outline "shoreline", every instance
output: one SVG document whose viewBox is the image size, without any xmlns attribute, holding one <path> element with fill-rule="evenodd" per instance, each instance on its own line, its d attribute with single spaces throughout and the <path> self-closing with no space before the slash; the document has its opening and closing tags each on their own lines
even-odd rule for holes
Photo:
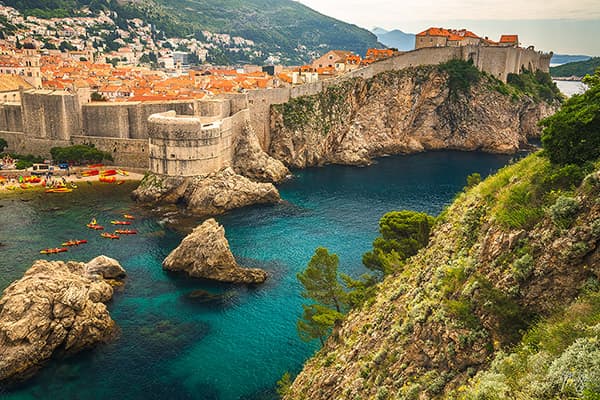
<svg viewBox="0 0 600 400">
<path fill-rule="evenodd" d="M 62 181 L 63 177 L 66 181 L 68 185 L 71 184 L 79 185 L 88 182 L 92 184 L 117 185 L 121 182 L 141 181 L 144 177 L 144 174 L 138 172 L 126 171 L 128 175 L 114 175 L 116 178 L 116 183 L 99 182 L 99 175 L 93 176 L 83 176 L 79 173 L 86 168 L 78 168 L 68 176 L 61 176 L 56 175 L 52 178 L 56 181 Z M 25 189 L 20 187 L 18 182 L 16 182 L 7 180 L 0 184 L 0 195 L 29 193 L 45 191 L 47 187 L 39 183 L 27 183 L 28 187 Z M 8 173 L 12 176 L 16 174 L 21 175 L 16 171 L 11 169 Z M 111 166 L 109 167 L 104 167 L 104 169 L 118 169 L 120 168 Z M 22 172 L 26 172 L 20 176 L 31 176 L 31 174 L 25 171 Z M 4 176 L 3 175 L 0 170 L 0 176 Z"/>
</svg>

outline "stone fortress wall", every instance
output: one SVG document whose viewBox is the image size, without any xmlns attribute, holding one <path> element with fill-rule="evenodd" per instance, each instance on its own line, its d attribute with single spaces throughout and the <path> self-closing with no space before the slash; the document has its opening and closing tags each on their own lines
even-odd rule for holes
<svg viewBox="0 0 600 400">
<path fill-rule="evenodd" d="M 90 144 L 113 155 L 116 164 L 129 167 L 148 168 L 154 172 L 186 176 L 214 170 L 230 164 L 236 135 L 243 135 L 245 123 L 251 125 L 263 149 L 268 152 L 270 145 L 270 111 L 272 105 L 285 103 L 294 98 L 316 94 L 347 79 L 360 78 L 368 79 L 382 72 L 423 65 L 433 65 L 453 59 L 471 60 L 480 69 L 505 82 L 509 73 L 518 73 L 525 69 L 548 71 L 551 54 L 545 54 L 529 49 L 507 47 L 463 46 L 418 49 L 357 69 L 342 76 L 295 87 L 254 90 L 241 94 L 223 94 L 212 100 L 195 100 L 160 102 L 91 103 L 81 105 L 78 95 L 64 92 L 34 90 L 21 92 L 21 104 L 7 103 L 0 105 L 0 137 L 7 139 L 10 151 L 24 154 L 49 155 L 50 147 L 74 144 Z"/>
</svg>

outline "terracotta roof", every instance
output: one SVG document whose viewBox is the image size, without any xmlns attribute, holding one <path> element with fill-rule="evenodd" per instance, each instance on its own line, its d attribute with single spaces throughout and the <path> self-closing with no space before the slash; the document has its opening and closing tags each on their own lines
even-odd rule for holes
<svg viewBox="0 0 600 400">
<path fill-rule="evenodd" d="M 501 35 L 499 43 L 518 43 L 518 35 Z"/>
<path fill-rule="evenodd" d="M 450 40 L 454 40 L 458 41 L 462 40 L 466 37 L 475 38 L 479 39 L 480 37 L 472 32 L 465 29 L 455 30 L 457 29 L 452 29 L 438 28 L 432 27 L 416 35 L 418 36 L 439 36 L 446 37 Z"/>
<path fill-rule="evenodd" d="M 4 92 L 13 91 L 19 90 L 19 87 L 23 87 L 25 89 L 29 89 L 34 87 L 18 75 L 0 74 L 0 92 Z"/>
</svg>

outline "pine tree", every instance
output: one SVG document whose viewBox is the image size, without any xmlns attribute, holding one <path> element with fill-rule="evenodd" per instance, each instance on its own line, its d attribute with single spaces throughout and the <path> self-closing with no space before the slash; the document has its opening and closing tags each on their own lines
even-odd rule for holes
<svg viewBox="0 0 600 400">
<path fill-rule="evenodd" d="M 309 262 L 306 269 L 301 273 L 297 273 L 297 277 L 304 287 L 302 296 L 324 305 L 334 307 L 339 314 L 345 307 L 345 293 L 343 287 L 339 281 L 337 271 L 339 260 L 336 254 L 330 254 L 326 248 L 319 247 Z"/>
<path fill-rule="evenodd" d="M 343 319 L 343 314 L 323 305 L 317 304 L 313 304 L 311 305 L 302 305 L 304 311 L 301 319 L 298 320 L 297 325 L 298 332 L 301 339 L 308 342 L 318 338 L 323 346 L 324 345 L 325 339 L 328 336 L 336 322 Z"/>
</svg>

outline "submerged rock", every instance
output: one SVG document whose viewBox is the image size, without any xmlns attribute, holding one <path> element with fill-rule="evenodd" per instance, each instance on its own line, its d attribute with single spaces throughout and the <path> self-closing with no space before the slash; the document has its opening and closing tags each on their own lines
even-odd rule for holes
<svg viewBox="0 0 600 400">
<path fill-rule="evenodd" d="M 209 216 L 218 215 L 230 210 L 254 204 L 272 204 L 280 201 L 280 196 L 278 191 L 272 183 L 257 183 L 243 176 L 236 174 L 232 168 L 228 167 L 208 175 L 182 179 L 183 178 L 160 177 L 150 174 L 131 195 L 136 201 L 148 203 L 177 204 L 185 206 L 188 212 L 201 216 Z"/>
<path fill-rule="evenodd" d="M 37 260 L 20 280 L 14 282 L 4 290 L 0 303 L 0 385 L 9 384 L 29 378 L 55 353 L 72 354 L 100 343 L 114 339 L 118 333 L 118 327 L 111 318 L 105 304 L 112 298 L 113 288 L 104 278 L 119 278 L 124 276 L 125 272 L 115 260 L 101 256 L 87 263 Z"/>
<path fill-rule="evenodd" d="M 248 284 L 263 283 L 267 277 L 267 273 L 259 269 L 241 268 L 237 263 L 230 250 L 228 242 L 225 236 L 224 228 L 213 219 L 209 219 L 199 226 L 195 228 L 193 232 L 186 237 L 177 248 L 170 253 L 163 263 L 163 268 L 172 271 L 184 271 L 191 277 L 200 278 L 230 283 L 241 283 Z"/>
</svg>

